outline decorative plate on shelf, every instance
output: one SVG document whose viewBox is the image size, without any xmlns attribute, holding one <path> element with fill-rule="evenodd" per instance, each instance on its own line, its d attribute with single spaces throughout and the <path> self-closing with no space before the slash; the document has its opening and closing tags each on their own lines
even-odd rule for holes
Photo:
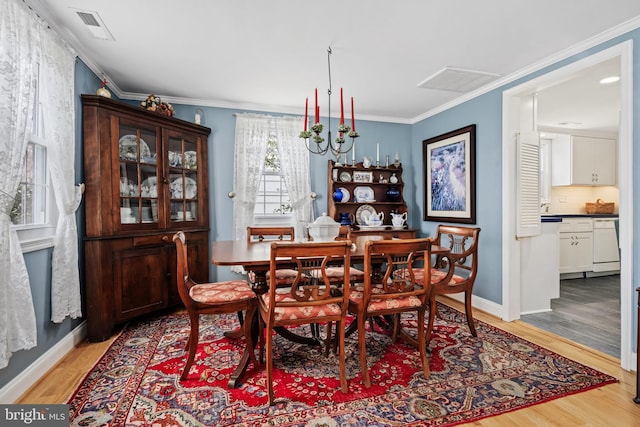
<svg viewBox="0 0 640 427">
<path fill-rule="evenodd" d="M 138 160 L 138 156 L 137 139 L 136 135 L 125 135 L 119 139 L 119 155 L 120 159 L 134 161 Z M 147 143 L 140 137 L 140 152 L 141 158 L 151 158 L 151 152 Z"/>
<path fill-rule="evenodd" d="M 175 179 L 170 185 L 171 195 L 171 199 L 179 199 L 183 198 L 188 199 L 192 199 L 196 197 L 197 193 L 197 182 L 193 179 L 188 177 L 184 177 L 184 182 L 182 178 Z M 185 186 L 183 188 L 183 181 Z"/>
<path fill-rule="evenodd" d="M 348 172 L 344 171 L 340 173 L 340 181 L 345 182 L 351 182 L 352 180 L 351 174 Z"/>
<path fill-rule="evenodd" d="M 336 189 L 342 192 L 342 198 L 341 202 L 348 202 L 350 199 L 350 193 L 347 188 L 342 187 L 340 187 Z"/>
<path fill-rule="evenodd" d="M 371 187 L 365 186 L 358 186 L 353 190 L 354 200 L 357 202 L 371 202 L 375 201 L 374 196 L 375 198 L 374 191 Z"/>
<path fill-rule="evenodd" d="M 355 217 L 357 222 L 360 227 L 365 226 L 368 220 L 371 215 L 375 215 L 377 214 L 373 206 L 369 205 L 361 205 L 356 211 Z"/>
<path fill-rule="evenodd" d="M 375 226 L 359 225 L 359 229 L 367 231 L 381 231 L 386 229 L 388 227 L 384 225 L 379 226 Z"/>
</svg>

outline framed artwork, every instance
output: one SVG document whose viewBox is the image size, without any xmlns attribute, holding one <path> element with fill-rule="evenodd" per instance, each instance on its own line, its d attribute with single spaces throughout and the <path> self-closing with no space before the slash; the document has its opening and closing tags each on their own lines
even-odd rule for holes
<svg viewBox="0 0 640 427">
<path fill-rule="evenodd" d="M 423 141 L 424 204 L 424 220 L 447 222 L 475 224 L 475 145 L 476 125 L 474 124 Z"/>
<path fill-rule="evenodd" d="M 373 181 L 373 172 L 369 171 L 354 171 L 353 174 L 353 182 L 368 183 L 372 183 Z"/>
</svg>

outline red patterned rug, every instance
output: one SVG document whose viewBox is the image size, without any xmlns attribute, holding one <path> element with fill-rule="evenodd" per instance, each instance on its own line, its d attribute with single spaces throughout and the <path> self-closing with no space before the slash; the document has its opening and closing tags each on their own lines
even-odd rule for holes
<svg viewBox="0 0 640 427">
<path fill-rule="evenodd" d="M 188 316 L 179 314 L 150 319 L 128 325 L 86 377 L 69 399 L 72 426 L 250 426 L 271 425 L 294 426 L 451 426 L 511 411 L 615 382 L 614 378 L 561 356 L 485 323 L 477 322 L 478 338 L 470 336 L 463 313 L 440 304 L 441 319 L 437 319 L 430 347 L 431 378 L 423 378 L 417 351 L 403 343 L 391 344 L 389 336 L 380 329 L 367 335 L 367 352 L 373 386 L 368 390 L 362 387 L 357 346 L 357 334 L 351 335 L 346 346 L 349 394 L 340 392 L 336 355 L 324 357 L 323 349 L 293 343 L 277 336 L 274 343 L 274 368 L 276 404 L 270 407 L 267 403 L 265 371 L 250 365 L 241 386 L 236 389 L 227 389 L 228 377 L 239 361 L 242 342 L 223 338 L 223 332 L 237 327 L 237 316 L 203 317 L 200 328 L 201 338 L 195 362 L 187 381 L 178 382 L 184 363 L 184 350 L 189 328 Z M 415 332 L 415 319 L 408 317 L 404 322 L 409 332 Z"/>
</svg>

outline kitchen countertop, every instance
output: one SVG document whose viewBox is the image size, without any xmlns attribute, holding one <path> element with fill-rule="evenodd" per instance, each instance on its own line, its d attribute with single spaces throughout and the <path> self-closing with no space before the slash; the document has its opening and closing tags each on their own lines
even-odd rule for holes
<svg viewBox="0 0 640 427">
<path fill-rule="evenodd" d="M 618 218 L 618 214 L 541 214 L 541 222 L 561 222 L 563 218 Z"/>
</svg>

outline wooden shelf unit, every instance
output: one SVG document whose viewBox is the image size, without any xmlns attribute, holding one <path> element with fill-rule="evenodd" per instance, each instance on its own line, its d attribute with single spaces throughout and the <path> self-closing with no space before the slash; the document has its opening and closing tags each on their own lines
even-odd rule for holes
<svg viewBox="0 0 640 427">
<path fill-rule="evenodd" d="M 407 228 L 395 229 L 391 227 L 391 213 L 402 213 L 407 212 L 407 206 L 404 197 L 404 185 L 402 163 L 398 166 L 392 165 L 388 167 L 364 167 L 362 162 L 351 165 L 336 166 L 335 161 L 328 160 L 328 183 L 327 187 L 328 197 L 327 214 L 332 217 L 335 221 L 340 222 L 342 213 L 348 213 L 353 215 L 352 235 L 381 235 L 385 238 L 416 238 L 416 230 Z M 384 212 L 383 225 L 387 226 L 385 230 L 360 230 L 355 216 L 358 209 L 364 205 L 370 205 L 378 212 Z M 357 202 L 354 198 L 354 190 L 359 186 L 369 187 L 373 190 L 375 201 Z M 347 189 L 351 195 L 348 202 L 336 202 L 333 197 L 333 193 L 340 187 Z M 400 194 L 398 200 L 388 201 L 387 191 L 393 187 L 397 188 Z M 372 182 L 354 181 L 354 171 L 358 175 L 371 174 Z M 351 176 L 351 181 L 342 181 L 340 177 L 344 172 Z M 393 174 L 397 179 L 396 183 L 389 182 Z"/>
<path fill-rule="evenodd" d="M 140 316 L 181 304 L 176 285 L 176 255 L 172 237 L 177 230 L 184 230 L 189 243 L 190 273 L 196 281 L 208 281 L 209 261 L 208 240 L 209 228 L 207 139 L 211 129 L 146 110 L 133 105 L 95 95 L 82 95 L 85 199 L 85 291 L 88 337 L 89 341 L 101 341 L 110 337 L 114 326 Z"/>
</svg>

